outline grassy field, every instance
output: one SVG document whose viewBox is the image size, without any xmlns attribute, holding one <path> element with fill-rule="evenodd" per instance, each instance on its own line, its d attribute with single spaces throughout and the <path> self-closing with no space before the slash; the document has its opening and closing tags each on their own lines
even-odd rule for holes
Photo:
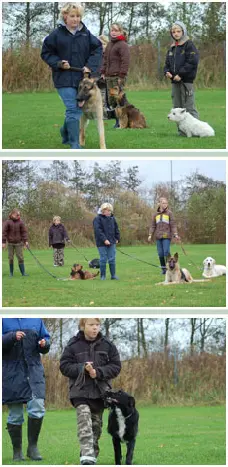
<svg viewBox="0 0 228 467">
<path fill-rule="evenodd" d="M 117 248 L 117 273 L 120 281 L 111 281 L 107 266 L 107 281 L 101 281 L 98 277 L 91 281 L 60 281 L 53 278 L 37 265 L 29 251 L 25 250 L 25 266 L 29 277 L 21 277 L 16 260 L 14 278 L 9 277 L 7 252 L 3 251 L 3 307 L 127 307 L 226 307 L 226 281 L 225 276 L 216 278 L 209 282 L 175 285 L 166 287 L 162 286 L 155 286 L 156 283 L 162 281 L 164 277 L 160 275 L 160 269 L 128 257 L 120 253 Z M 201 268 L 204 257 L 213 256 L 218 264 L 226 264 L 226 252 L 225 245 L 185 245 L 186 256 L 184 256 L 179 245 L 173 245 L 171 251 L 179 253 L 181 267 L 187 267 L 195 279 L 202 279 L 202 271 L 191 264 L 191 260 Z M 52 250 L 32 250 L 42 264 L 53 274 L 61 278 L 69 278 L 72 264 L 76 262 L 84 265 L 84 269 L 89 269 L 81 252 L 90 260 L 98 256 L 96 248 L 82 248 L 79 253 L 71 247 L 67 247 L 65 251 L 65 266 L 57 268 L 53 266 Z M 158 265 L 158 259 L 155 245 L 147 246 L 121 247 L 122 251 L 145 261 Z"/>
<path fill-rule="evenodd" d="M 212 149 L 225 148 L 226 127 L 225 90 L 221 89 L 196 90 L 196 102 L 201 120 L 208 121 L 215 130 L 216 136 L 208 138 L 187 138 L 177 136 L 176 124 L 168 121 L 167 115 L 171 107 L 171 90 L 153 91 L 127 91 L 129 101 L 141 110 L 145 115 L 147 122 L 148 128 L 141 130 L 113 130 L 113 120 L 105 121 L 106 145 L 108 149 Z M 48 93 L 3 93 L 3 149 L 69 149 L 69 146 L 62 146 L 59 131 L 63 121 L 64 107 L 56 92 Z M 87 133 L 86 149 L 99 149 L 99 144 L 95 121 L 91 121 Z"/>
<path fill-rule="evenodd" d="M 140 416 L 139 433 L 137 439 L 134 458 L 134 465 L 225 465 L 226 461 L 225 450 L 225 407 L 221 406 L 211 407 L 151 407 L 139 407 Z M 45 465 L 76 465 L 79 461 L 79 448 L 76 436 L 76 419 L 74 409 L 59 411 L 47 411 L 39 441 L 39 447 L 44 460 L 37 462 L 26 459 L 26 465 L 34 464 Z M 107 433 L 106 429 L 107 423 L 107 410 L 104 415 L 104 425 L 103 432 L 100 442 L 100 454 L 97 465 L 113 465 L 114 461 L 111 437 Z M 12 461 L 12 450 L 8 434 L 5 429 L 6 423 L 6 413 L 3 413 L 3 435 L 2 462 L 5 465 L 17 463 Z M 25 455 L 27 446 L 26 441 L 26 422 L 23 428 L 23 451 Z M 125 456 L 126 449 L 123 444 L 122 448 Z"/>
</svg>

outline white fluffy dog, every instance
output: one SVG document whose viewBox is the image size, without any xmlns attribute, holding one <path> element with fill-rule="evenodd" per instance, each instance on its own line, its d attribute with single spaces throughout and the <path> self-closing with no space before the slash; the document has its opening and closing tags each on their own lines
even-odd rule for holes
<svg viewBox="0 0 228 467">
<path fill-rule="evenodd" d="M 216 265 L 216 264 L 215 260 L 211 257 L 207 257 L 203 262 L 204 269 L 203 272 L 202 276 L 206 278 L 217 277 L 222 275 L 226 275 L 226 266 L 222 265 Z"/>
<path fill-rule="evenodd" d="M 172 121 L 176 122 L 180 130 L 188 137 L 194 136 L 203 137 L 215 136 L 214 129 L 207 123 L 199 120 L 194 117 L 188 112 L 183 108 L 173 108 L 168 115 L 168 119 Z"/>
</svg>

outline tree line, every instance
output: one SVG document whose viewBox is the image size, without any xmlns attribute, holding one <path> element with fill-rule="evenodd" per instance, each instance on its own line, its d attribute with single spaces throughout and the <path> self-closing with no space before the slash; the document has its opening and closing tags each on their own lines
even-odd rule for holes
<svg viewBox="0 0 228 467">
<path fill-rule="evenodd" d="M 115 343 L 120 353 L 122 364 L 122 370 L 119 376 L 113 382 L 113 386 L 117 389 L 121 388 L 134 395 L 138 402 L 163 405 L 188 405 L 224 403 L 225 399 L 226 332 L 226 324 L 224 319 L 212 318 L 205 317 L 180 319 L 172 318 L 161 319 L 153 318 L 132 318 L 128 319 L 116 318 L 103 318 L 101 332 Z M 52 344 L 50 353 L 43 358 L 44 363 L 47 387 L 47 406 L 60 408 L 71 407 L 68 398 L 68 379 L 62 376 L 59 370 L 59 358 L 69 338 L 76 334 L 78 330 L 78 319 L 66 318 L 44 318 L 45 323 L 51 335 Z"/>
<path fill-rule="evenodd" d="M 186 24 L 189 36 L 193 39 L 200 51 L 200 64 L 196 84 L 202 87 L 225 86 L 226 2 L 171 2 L 168 7 L 158 2 L 85 2 L 85 16 L 83 20 L 93 34 L 98 35 L 103 34 L 108 35 L 110 26 L 114 21 L 122 23 L 128 35 L 131 59 L 128 81 L 128 85 L 136 86 L 149 89 L 159 86 L 169 86 L 163 75 L 163 68 L 166 52 L 170 42 L 169 29 L 174 20 L 179 19 Z M 3 91 L 32 90 L 51 90 L 53 87 L 50 70 L 40 57 L 40 49 L 44 38 L 56 26 L 60 8 L 60 2 L 3 2 Z M 15 34 L 15 20 L 17 25 Z"/>
<path fill-rule="evenodd" d="M 226 233 L 226 187 L 224 182 L 218 181 L 196 172 L 176 182 L 153 182 L 153 174 L 151 174 L 151 185 L 143 188 L 143 181 L 139 175 L 139 166 L 135 165 L 130 165 L 127 170 L 122 170 L 121 161 L 111 161 L 104 166 L 100 166 L 98 162 L 92 162 L 90 167 L 86 168 L 78 161 L 52 161 L 48 167 L 42 167 L 39 162 L 6 160 L 2 162 L 2 204 L 3 220 L 7 219 L 9 213 L 12 208 L 17 207 L 21 210 L 23 218 L 29 229 L 29 236 L 31 244 L 39 248 L 47 247 L 47 235 L 50 224 L 54 215 L 61 216 L 71 238 L 79 246 L 92 246 L 94 242 L 92 222 L 102 202 L 109 202 L 114 205 L 114 210 L 121 232 L 121 244 L 128 245 L 146 242 L 152 215 L 157 209 L 158 201 L 161 196 L 168 198 L 170 208 L 173 212 L 176 220 L 179 234 L 184 242 L 197 243 L 225 243 Z"/>
</svg>

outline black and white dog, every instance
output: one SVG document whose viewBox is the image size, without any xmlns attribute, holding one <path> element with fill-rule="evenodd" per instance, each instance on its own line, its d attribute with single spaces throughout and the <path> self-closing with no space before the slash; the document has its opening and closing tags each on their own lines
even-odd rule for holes
<svg viewBox="0 0 228 467">
<path fill-rule="evenodd" d="M 105 403 L 110 409 L 108 420 L 108 433 L 112 436 L 115 458 L 115 465 L 121 465 L 122 456 L 121 443 L 123 442 L 127 444 L 126 465 L 132 465 L 133 456 L 138 428 L 139 414 L 135 407 L 135 398 L 120 389 L 119 391 L 107 391 L 104 396 Z"/>
</svg>

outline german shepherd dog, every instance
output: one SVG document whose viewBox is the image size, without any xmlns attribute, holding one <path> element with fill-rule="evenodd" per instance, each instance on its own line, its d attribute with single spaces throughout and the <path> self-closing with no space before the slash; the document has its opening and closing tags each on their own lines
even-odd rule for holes
<svg viewBox="0 0 228 467">
<path fill-rule="evenodd" d="M 71 280 L 81 280 L 94 279 L 95 277 L 99 275 L 99 271 L 96 273 L 90 273 L 92 272 L 85 270 L 84 272 L 83 270 L 83 266 L 75 263 L 72 268 L 71 270 L 70 277 Z"/>
<path fill-rule="evenodd" d="M 178 253 L 175 253 L 174 257 L 169 254 L 167 257 L 165 281 L 163 282 L 158 283 L 155 285 L 166 285 L 179 284 L 187 282 L 187 283 L 198 282 L 203 282 L 208 281 L 204 279 L 194 280 L 189 271 L 185 268 L 181 269 L 178 260 Z"/>
<path fill-rule="evenodd" d="M 103 397 L 105 402 L 105 405 L 110 408 L 110 411 L 108 419 L 108 433 L 112 436 L 112 440 L 114 449 L 115 463 L 117 465 L 121 465 L 122 455 L 121 443 L 126 443 L 127 445 L 126 461 L 125 465 L 132 465 L 135 445 L 138 428 L 139 414 L 135 406 L 135 398 L 120 389 L 119 391 L 106 391 Z"/>
<path fill-rule="evenodd" d="M 119 119 L 120 129 L 131 128 L 141 129 L 147 127 L 145 118 L 143 114 L 134 106 L 130 104 L 126 97 L 126 95 L 123 91 L 121 87 L 117 86 L 111 88 L 109 92 L 112 97 L 114 97 L 117 103 L 117 107 L 115 109 L 116 118 Z"/>
<path fill-rule="evenodd" d="M 86 127 L 90 120 L 97 119 L 97 123 L 100 142 L 100 149 L 106 149 L 104 128 L 103 119 L 103 105 L 101 93 L 94 79 L 90 78 L 86 75 L 80 83 L 77 98 L 78 106 L 82 109 L 83 113 L 80 120 L 80 131 L 79 142 L 81 146 L 85 146 L 85 131 Z"/>
</svg>

